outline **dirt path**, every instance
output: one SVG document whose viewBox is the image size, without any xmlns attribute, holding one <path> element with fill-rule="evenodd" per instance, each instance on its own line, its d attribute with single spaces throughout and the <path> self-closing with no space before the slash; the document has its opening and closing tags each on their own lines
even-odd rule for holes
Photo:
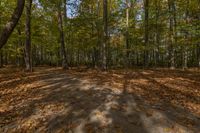
<svg viewBox="0 0 200 133">
<path fill-rule="evenodd" d="M 48 132 L 87 133 L 177 133 L 196 133 L 200 132 L 199 101 L 200 96 L 199 93 L 199 73 L 188 76 L 190 73 L 183 75 L 177 72 L 173 73 L 168 72 L 169 75 L 163 71 L 153 71 L 149 70 L 143 71 L 134 71 L 127 75 L 113 72 L 105 73 L 94 71 L 79 72 L 75 71 L 63 71 L 59 69 L 49 68 L 39 68 L 32 74 L 28 74 L 16 71 L 9 73 L 7 69 L 0 71 L 0 132 L 18 132 Z M 191 110 L 188 104 L 195 105 Z M 185 99 L 187 102 L 180 103 Z M 187 94 L 191 94 L 192 98 Z"/>
</svg>

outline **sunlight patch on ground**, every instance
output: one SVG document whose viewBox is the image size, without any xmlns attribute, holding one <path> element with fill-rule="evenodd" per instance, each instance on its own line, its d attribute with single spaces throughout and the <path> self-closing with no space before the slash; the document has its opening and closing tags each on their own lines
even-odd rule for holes
<svg viewBox="0 0 200 133">
<path fill-rule="evenodd" d="M 0 101 L 0 113 L 3 114 L 0 118 L 2 122 L 0 124 L 3 129 L 0 128 L 0 132 L 17 130 L 19 132 L 25 130 L 43 132 L 49 131 L 56 132 L 69 131 L 77 133 L 99 132 L 103 132 L 111 133 L 111 131 L 132 133 L 132 130 L 145 133 L 158 132 L 162 133 L 178 131 L 188 132 L 193 130 L 190 128 L 197 126 L 199 121 L 197 115 L 195 117 L 192 113 L 198 114 L 199 107 L 198 104 L 199 99 L 197 98 L 199 91 L 198 84 L 183 80 L 185 75 L 181 78 L 177 78 L 181 76 L 171 77 L 166 77 L 166 73 L 162 75 L 156 71 L 144 71 L 143 75 L 139 72 L 136 71 L 129 75 L 125 76 L 123 72 L 111 74 L 108 72 L 103 74 L 94 72 L 87 73 L 81 72 L 64 72 L 59 69 L 59 70 L 52 69 L 53 72 L 45 72 L 45 75 L 38 73 L 34 76 L 29 74 L 26 78 L 21 78 L 20 82 L 16 82 L 13 86 L 12 81 L 5 86 L 1 85 L 2 89 L 0 92 L 2 95 L 2 101 Z M 193 76 L 187 78 L 193 81 L 198 82 L 198 80 L 193 80 Z M 185 111 L 181 111 L 184 109 L 190 111 L 191 115 Z M 19 77 L 8 78 L 12 80 L 19 78 Z M 190 130 L 186 130 L 188 127 Z M 146 74 L 149 76 L 144 76 Z"/>
</svg>

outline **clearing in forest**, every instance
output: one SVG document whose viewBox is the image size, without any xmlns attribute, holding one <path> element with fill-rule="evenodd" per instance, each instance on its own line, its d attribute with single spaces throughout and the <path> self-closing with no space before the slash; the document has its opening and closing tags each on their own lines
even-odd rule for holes
<svg viewBox="0 0 200 133">
<path fill-rule="evenodd" d="M 197 133 L 200 131 L 200 72 L 196 70 L 187 71 L 163 69 L 143 70 L 138 69 L 126 71 L 120 70 L 111 70 L 107 72 L 103 72 L 96 70 L 70 70 L 64 71 L 59 68 L 41 67 L 35 69 L 34 73 L 25 73 L 17 69 L 11 68 L 6 68 L 0 69 L 0 132 L 9 132 L 49 132 L 90 133 L 163 133 L 167 132 L 176 133 L 174 132 Z"/>
</svg>

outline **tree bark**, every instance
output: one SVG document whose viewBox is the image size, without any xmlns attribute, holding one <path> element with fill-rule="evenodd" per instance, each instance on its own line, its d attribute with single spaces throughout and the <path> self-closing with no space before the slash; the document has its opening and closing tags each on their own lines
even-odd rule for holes
<svg viewBox="0 0 200 133">
<path fill-rule="evenodd" d="M 173 50 L 172 49 L 173 53 L 172 62 L 172 67 L 173 65 L 175 69 L 176 65 L 176 61 L 175 57 L 177 56 L 175 56 L 177 41 L 177 13 L 176 4 L 176 0 L 174 0 L 172 5 L 173 15 L 173 22 L 174 22 L 173 26 L 174 24 L 173 29 L 173 36 L 174 34 L 173 39 L 174 39 Z M 173 67 L 172 68 L 173 70 Z"/>
<path fill-rule="evenodd" d="M 100 16 L 100 7 L 101 9 L 100 4 L 100 0 L 97 0 L 97 10 L 96 8 L 97 12 L 97 18 L 98 18 L 96 23 L 97 27 L 96 25 L 97 29 L 97 46 L 96 53 L 97 51 L 96 56 L 96 58 L 98 67 L 100 67 L 102 65 L 101 61 L 102 63 L 101 59 L 102 55 L 102 45 L 101 32 L 101 28 L 99 20 Z"/>
<path fill-rule="evenodd" d="M 159 62 L 159 61 L 160 57 L 159 59 L 160 53 L 159 55 L 160 51 L 159 52 L 160 48 L 160 33 L 159 26 L 160 12 L 160 0 L 156 0 L 156 5 L 155 3 L 156 7 L 156 32 L 155 39 L 156 43 L 155 58 L 155 66 L 158 66 Z"/>
<path fill-rule="evenodd" d="M 61 51 L 62 61 L 62 68 L 64 69 L 68 69 L 67 60 L 65 48 L 65 40 L 64 35 L 63 22 L 63 18 L 62 14 L 61 7 L 57 7 L 59 8 L 58 11 L 58 24 L 60 36 Z M 58 5 L 61 6 L 61 5 L 62 4 Z"/>
<path fill-rule="evenodd" d="M 129 0 L 126 0 L 126 60 L 125 58 L 126 62 L 125 60 L 126 67 L 129 67 L 130 66 L 130 62 L 129 57 L 130 59 L 130 55 L 129 48 L 130 50 L 129 41 L 129 11 L 130 5 Z"/>
<path fill-rule="evenodd" d="M 21 48 L 23 45 L 21 37 L 21 27 L 19 26 L 18 30 L 17 28 L 19 38 L 18 36 L 18 48 L 20 48 L 20 53 L 24 53 L 23 52 L 21 49 Z M 17 59 L 17 63 L 20 67 L 20 64 L 22 66 L 23 61 L 20 60 L 23 60 L 23 56 L 21 59 L 21 55 L 18 55 Z"/>
<path fill-rule="evenodd" d="M 25 49 L 25 59 L 26 71 L 27 71 L 31 72 L 32 70 L 32 64 L 31 57 L 32 59 L 31 54 L 31 12 L 32 0 L 27 0 L 26 3 L 26 23 L 25 30 L 26 34 Z"/>
<path fill-rule="evenodd" d="M 8 39 L 10 36 L 12 32 L 16 26 L 22 14 L 24 8 L 25 0 L 18 0 L 17 3 L 17 5 L 14 11 L 10 20 L 5 26 L 2 31 L 0 35 L 0 49 L 7 43 Z"/>
<path fill-rule="evenodd" d="M 64 19 L 67 19 L 67 0 L 63 0 L 64 6 L 64 14 L 63 12 L 64 16 Z"/>
<path fill-rule="evenodd" d="M 199 69 L 200 67 L 200 43 L 198 43 L 197 46 L 197 65 Z"/>
<path fill-rule="evenodd" d="M 108 31 L 107 27 L 108 29 L 108 22 L 107 15 L 108 13 L 107 8 L 108 4 L 107 6 L 107 0 L 103 0 L 103 36 L 102 51 L 102 69 L 105 70 L 107 69 L 107 60 L 106 53 L 107 53 L 106 51 L 107 47 Z"/>
<path fill-rule="evenodd" d="M 0 50 L 0 68 L 3 67 L 3 62 L 4 64 L 3 59 L 3 50 Z"/>
<path fill-rule="evenodd" d="M 198 41 L 197 44 L 197 66 L 200 70 L 200 41 Z M 195 31 L 198 32 L 199 30 L 198 26 L 199 27 L 200 26 L 196 25 Z M 200 13 L 197 17 L 198 20 L 200 20 Z M 199 8 L 200 10 L 200 5 Z M 200 4 L 200 1 L 199 2 Z M 199 33 L 199 35 L 200 35 L 200 34 Z"/>
<path fill-rule="evenodd" d="M 188 68 L 187 63 L 188 65 L 188 45 L 189 39 L 188 38 L 189 34 L 186 28 L 185 33 L 185 40 L 186 44 L 184 48 L 183 49 L 183 66 L 182 64 L 183 69 L 187 69 Z M 189 0 L 187 0 L 186 10 L 185 15 L 185 22 L 187 26 L 189 23 Z"/>
<path fill-rule="evenodd" d="M 170 69 L 174 69 L 175 67 L 174 51 L 174 46 L 173 48 L 174 42 L 174 32 L 173 28 L 174 24 L 173 11 L 174 1 L 172 0 L 168 0 L 168 4 L 169 10 L 168 8 L 170 16 L 169 17 L 169 46 L 168 48 L 169 52 L 168 50 L 169 54 L 169 59 Z"/>
<path fill-rule="evenodd" d="M 145 38 L 144 36 L 145 40 L 145 45 L 146 49 L 145 47 L 144 58 L 144 63 L 145 67 L 148 67 L 149 65 L 149 52 L 148 48 L 149 42 L 149 0 L 144 0 L 145 15 L 145 21 L 144 19 L 145 23 L 144 21 L 145 25 Z"/>
</svg>

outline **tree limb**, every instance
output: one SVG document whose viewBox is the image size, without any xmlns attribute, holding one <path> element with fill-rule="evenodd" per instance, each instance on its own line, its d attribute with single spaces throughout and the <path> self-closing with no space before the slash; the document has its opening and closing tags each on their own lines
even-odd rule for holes
<svg viewBox="0 0 200 133">
<path fill-rule="evenodd" d="M 12 15 L 10 20 L 4 27 L 0 35 L 0 49 L 7 43 L 8 39 L 16 26 L 22 14 L 24 8 L 25 0 L 17 0 L 17 5 Z"/>
</svg>

